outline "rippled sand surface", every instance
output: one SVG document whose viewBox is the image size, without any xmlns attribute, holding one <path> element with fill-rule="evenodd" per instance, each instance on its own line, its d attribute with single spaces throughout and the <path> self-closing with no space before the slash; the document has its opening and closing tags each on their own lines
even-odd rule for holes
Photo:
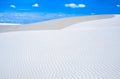
<svg viewBox="0 0 120 79">
<path fill-rule="evenodd" d="M 89 26 L 91 27 L 85 27 L 83 30 L 83 27 L 78 26 L 79 23 L 68 27 L 67 27 L 61 30 L 35 30 L 23 31 L 25 30 L 14 32 L 8 32 L 0 33 L 0 79 L 120 79 L 120 30 L 119 26 L 113 27 L 113 26 L 109 28 L 108 26 L 104 28 L 99 26 L 99 28 L 93 29 L 95 27 Z"/>
</svg>

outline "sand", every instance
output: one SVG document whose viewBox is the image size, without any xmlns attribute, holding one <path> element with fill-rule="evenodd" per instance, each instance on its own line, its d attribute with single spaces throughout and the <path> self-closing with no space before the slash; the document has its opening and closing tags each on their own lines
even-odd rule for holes
<svg viewBox="0 0 120 79">
<path fill-rule="evenodd" d="M 21 29 L 21 31 L 16 31 L 8 32 L 0 33 L 0 79 L 120 79 L 120 33 L 119 22 L 116 26 L 116 23 L 114 24 L 115 26 L 104 26 L 106 28 L 101 27 L 97 24 L 98 22 L 103 23 L 107 23 L 107 19 L 109 23 L 118 22 L 118 21 L 114 20 L 120 17 L 118 16 L 113 17 L 113 14 L 111 18 L 104 19 L 92 20 L 90 24 L 96 23 L 97 27 L 96 29 L 93 29 L 94 26 L 88 25 L 90 21 L 83 23 L 83 22 L 64 27 L 65 28 L 54 30 L 32 29 L 32 27 L 29 31 L 25 31 Z M 39 23 L 37 23 L 30 26 L 31 27 L 34 25 L 35 27 L 39 26 Z M 84 27 L 80 25 L 85 25 L 85 29 Z M 91 28 L 87 27 L 90 26 Z"/>
<path fill-rule="evenodd" d="M 64 28 L 71 26 L 69 25 L 73 25 L 79 23 L 85 23 L 82 27 L 86 27 L 84 26 L 86 25 L 89 26 L 87 25 L 86 22 L 97 21 L 99 20 L 99 22 L 105 19 L 106 19 L 107 23 L 108 24 L 109 24 L 110 26 L 112 22 L 113 21 L 107 21 L 107 19 L 113 19 L 114 21 L 113 17 L 114 19 L 115 15 L 96 15 L 92 16 L 85 16 L 75 17 L 65 18 L 54 20 L 47 21 L 43 22 L 30 24 L 24 25 L 0 25 L 0 32 L 5 32 L 14 31 L 18 31 L 33 30 L 57 30 L 66 29 Z M 115 22 L 116 23 L 112 24 L 113 25 L 120 25 L 119 20 L 115 20 Z M 120 16 L 116 16 L 119 17 L 120 19 Z M 94 26 L 94 23 L 92 25 Z M 99 26 L 97 25 L 95 25 L 95 26 Z"/>
<path fill-rule="evenodd" d="M 64 30 L 89 30 L 92 29 L 90 30 L 96 29 L 94 30 L 99 29 L 109 29 L 120 28 L 120 24 L 119 19 L 120 21 L 120 15 L 113 15 L 115 16 L 111 18 L 107 18 L 95 20 L 83 22 L 81 22 L 71 25 L 70 26 L 65 28 Z M 102 17 L 103 17 L 103 16 L 102 15 Z"/>
</svg>

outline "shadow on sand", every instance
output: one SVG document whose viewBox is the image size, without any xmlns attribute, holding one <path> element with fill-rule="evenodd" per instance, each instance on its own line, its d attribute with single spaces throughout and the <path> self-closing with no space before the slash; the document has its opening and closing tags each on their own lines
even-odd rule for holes
<svg viewBox="0 0 120 79">
<path fill-rule="evenodd" d="M 94 20 L 107 19 L 112 18 L 115 16 L 113 15 L 96 15 L 92 16 L 83 16 L 75 17 L 65 18 L 53 20 L 47 21 L 37 23 L 22 25 L 0 25 L 0 33 L 5 32 L 17 31 L 21 31 L 36 30 L 59 30 L 70 26 L 71 25 L 82 22 L 93 21 Z"/>
</svg>

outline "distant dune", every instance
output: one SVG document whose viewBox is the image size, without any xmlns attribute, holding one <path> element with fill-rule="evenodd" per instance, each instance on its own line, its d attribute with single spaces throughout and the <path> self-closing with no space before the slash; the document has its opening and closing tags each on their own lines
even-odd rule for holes
<svg viewBox="0 0 120 79">
<path fill-rule="evenodd" d="M 53 20 L 43 22 L 30 24 L 22 25 L 0 25 L 0 32 L 4 32 L 15 31 L 19 31 L 34 30 L 58 30 L 63 29 L 67 29 L 71 30 L 69 29 L 74 29 L 74 27 L 77 27 L 78 30 L 78 27 L 81 28 L 88 28 L 95 27 L 93 28 L 100 26 L 120 26 L 119 19 L 120 21 L 120 15 L 94 15 L 92 16 L 83 16 L 75 17 L 65 18 Z M 78 24 L 79 26 L 77 26 Z M 73 26 L 74 25 L 76 26 Z"/>
</svg>

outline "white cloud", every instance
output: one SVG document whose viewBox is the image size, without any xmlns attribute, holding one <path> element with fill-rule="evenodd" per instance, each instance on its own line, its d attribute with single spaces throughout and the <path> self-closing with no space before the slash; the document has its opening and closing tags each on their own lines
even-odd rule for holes
<svg viewBox="0 0 120 79">
<path fill-rule="evenodd" d="M 65 7 L 74 8 L 85 8 L 87 6 L 84 4 L 79 4 L 72 3 L 68 4 L 65 4 Z"/>
<path fill-rule="evenodd" d="M 87 6 L 84 4 L 79 4 L 78 7 L 81 8 L 85 8 Z"/>
<path fill-rule="evenodd" d="M 120 7 L 120 5 L 118 4 L 115 6 Z"/>
<path fill-rule="evenodd" d="M 11 8 L 16 8 L 16 6 L 14 5 L 10 5 Z"/>
<path fill-rule="evenodd" d="M 79 7 L 74 3 L 69 3 L 71 4 L 65 4 L 65 7 L 75 8 Z"/>
<path fill-rule="evenodd" d="M 36 3 L 31 6 L 35 7 L 39 7 L 39 5 L 40 4 Z"/>
</svg>

